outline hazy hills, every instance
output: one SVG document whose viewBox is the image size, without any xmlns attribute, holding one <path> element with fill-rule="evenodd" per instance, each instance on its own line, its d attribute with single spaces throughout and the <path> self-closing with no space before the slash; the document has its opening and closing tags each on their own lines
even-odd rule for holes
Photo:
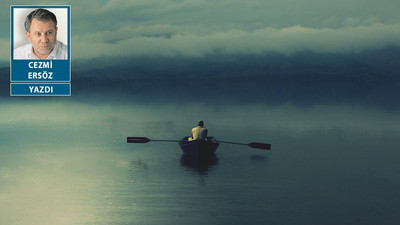
<svg viewBox="0 0 400 225">
<path fill-rule="evenodd" d="M 156 99 L 166 97 L 173 99 L 191 98 L 192 90 L 199 90 L 207 98 L 213 98 L 217 96 L 221 99 L 241 102 L 252 101 L 273 102 L 277 103 L 290 101 L 305 104 L 329 100 L 349 101 L 363 99 L 364 102 L 390 106 L 396 103 L 400 96 L 400 48 L 388 47 L 383 49 L 349 54 L 319 54 L 311 52 L 304 52 L 291 55 L 268 53 L 261 55 L 222 55 L 216 54 L 200 58 L 171 57 L 115 59 L 102 59 L 105 63 L 101 61 L 72 62 L 72 96 L 88 95 L 100 98 L 116 95 L 123 97 L 136 96 L 152 96 Z M 0 68 L 1 90 L 0 96 L 9 96 L 9 68 Z M 112 66 L 109 60 L 113 60 Z"/>
</svg>

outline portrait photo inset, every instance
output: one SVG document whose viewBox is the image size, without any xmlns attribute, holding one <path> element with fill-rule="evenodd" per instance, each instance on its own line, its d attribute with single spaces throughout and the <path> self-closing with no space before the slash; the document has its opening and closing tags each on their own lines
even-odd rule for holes
<svg viewBox="0 0 400 225">
<path fill-rule="evenodd" d="M 28 43 L 21 46 L 17 46 L 14 50 L 13 55 L 14 59 L 44 60 L 47 59 L 51 60 L 56 59 L 68 59 L 68 46 L 62 42 L 57 39 L 58 29 L 57 22 L 57 18 L 55 14 L 47 9 L 40 8 L 32 11 L 27 15 L 25 19 L 24 24 L 25 35 Z"/>
</svg>

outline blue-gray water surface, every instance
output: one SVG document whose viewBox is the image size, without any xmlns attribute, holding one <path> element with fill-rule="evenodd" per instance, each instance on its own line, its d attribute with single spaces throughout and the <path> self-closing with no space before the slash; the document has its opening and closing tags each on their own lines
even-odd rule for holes
<svg viewBox="0 0 400 225">
<path fill-rule="evenodd" d="M 202 100 L 183 98 L 179 100 L 136 96 L 120 98 L 98 94 L 86 95 L 77 91 L 79 97 L 56 98 L 2 98 L 0 108 L 0 224 L 83 225 L 118 225 L 219 224 L 224 225 L 247 224 L 269 224 L 274 225 L 297 224 L 395 224 L 399 221 L 400 171 L 398 164 L 400 157 L 400 107 L 371 106 L 356 101 L 321 101 L 309 104 L 287 101 L 271 104 L 255 101 L 226 102 L 222 99 Z M 254 141 L 272 143 L 272 150 L 268 151 L 230 144 L 221 144 L 215 156 L 208 161 L 198 163 L 183 157 L 177 143 L 150 142 L 145 144 L 126 143 L 126 136 L 143 136 L 153 139 L 167 139 L 176 140 L 186 135 L 199 119 L 204 120 L 210 134 L 220 140 L 247 143 Z"/>
</svg>

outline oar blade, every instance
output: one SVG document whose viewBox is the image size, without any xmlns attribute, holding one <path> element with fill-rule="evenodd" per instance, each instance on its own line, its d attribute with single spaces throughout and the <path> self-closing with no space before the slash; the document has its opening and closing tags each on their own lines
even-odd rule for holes
<svg viewBox="0 0 400 225">
<path fill-rule="evenodd" d="M 252 148 L 262 149 L 267 150 L 271 150 L 271 144 L 262 143 L 256 142 L 251 142 L 253 143 L 249 143 L 248 146 L 250 146 Z"/>
<path fill-rule="evenodd" d="M 127 137 L 127 143 L 146 143 L 150 141 L 150 139 L 145 137 Z"/>
</svg>

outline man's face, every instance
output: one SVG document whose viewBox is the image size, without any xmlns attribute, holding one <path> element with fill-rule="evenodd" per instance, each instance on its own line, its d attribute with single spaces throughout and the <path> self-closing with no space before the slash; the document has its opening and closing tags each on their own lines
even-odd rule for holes
<svg viewBox="0 0 400 225">
<path fill-rule="evenodd" d="M 57 28 L 54 23 L 54 22 L 50 20 L 48 21 L 41 21 L 35 18 L 31 21 L 30 32 L 26 32 L 26 36 L 27 36 L 29 41 L 33 46 L 35 55 L 39 57 L 41 59 L 45 59 L 50 53 L 53 49 L 56 42 Z"/>
</svg>

